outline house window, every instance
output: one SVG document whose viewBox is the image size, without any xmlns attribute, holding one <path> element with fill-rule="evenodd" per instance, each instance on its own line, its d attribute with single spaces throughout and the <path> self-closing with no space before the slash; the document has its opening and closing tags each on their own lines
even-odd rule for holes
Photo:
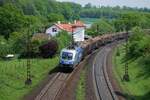
<svg viewBox="0 0 150 100">
<path fill-rule="evenodd" d="M 57 32 L 57 28 L 52 28 L 52 32 Z"/>
</svg>

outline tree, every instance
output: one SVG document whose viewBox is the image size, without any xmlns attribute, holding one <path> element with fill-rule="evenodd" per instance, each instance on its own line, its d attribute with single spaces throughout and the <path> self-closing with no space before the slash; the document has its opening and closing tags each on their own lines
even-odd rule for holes
<svg viewBox="0 0 150 100">
<path fill-rule="evenodd" d="M 141 48 L 139 44 L 141 43 L 142 40 L 143 42 L 143 33 L 141 29 L 142 28 L 136 27 L 132 29 L 132 31 L 133 35 L 129 38 L 129 53 L 128 54 L 129 58 L 136 58 L 142 55 L 142 52 L 140 52 L 141 50 Z"/>
<path fill-rule="evenodd" d="M 64 16 L 62 14 L 50 13 L 47 17 L 48 21 L 51 22 L 64 21 Z"/>
<path fill-rule="evenodd" d="M 115 28 L 109 23 L 109 21 L 103 18 L 101 19 L 92 25 L 91 29 L 90 29 L 87 31 L 89 35 L 95 36 L 104 34 L 109 33 L 115 32 Z"/>
<path fill-rule="evenodd" d="M 18 10 L 16 10 L 18 9 L 11 4 L 7 4 L 9 5 L 6 5 L 2 7 L 0 7 L 0 29 L 1 35 L 4 35 L 6 39 L 8 39 L 10 34 L 11 33 L 15 31 L 16 31 L 20 30 L 23 26 L 24 21 L 24 17 L 22 13 Z"/>
<path fill-rule="evenodd" d="M 84 7 L 85 8 L 92 8 L 92 4 L 91 3 L 87 3 Z"/>
<path fill-rule="evenodd" d="M 62 14 L 64 15 L 65 19 L 70 20 L 72 20 L 73 15 L 73 11 L 71 7 L 69 7 L 71 6 L 67 4 L 69 3 L 64 3 L 60 6 L 62 6 Z"/>
<path fill-rule="evenodd" d="M 41 56 L 44 58 L 48 58 L 51 57 L 51 58 L 56 54 L 58 49 L 58 45 L 57 41 L 53 40 L 50 40 L 49 42 L 39 47 Z"/>
<path fill-rule="evenodd" d="M 136 26 L 139 26 L 140 25 L 139 20 L 140 20 L 140 16 L 136 13 L 129 13 L 125 14 L 121 16 L 121 20 L 123 20 L 123 25 L 124 23 L 125 28 L 127 31 Z"/>
<path fill-rule="evenodd" d="M 5 54 L 8 54 L 10 50 L 10 48 L 7 41 L 4 37 L 0 35 L 0 58 L 4 58 L 3 57 L 7 55 Z"/>
</svg>

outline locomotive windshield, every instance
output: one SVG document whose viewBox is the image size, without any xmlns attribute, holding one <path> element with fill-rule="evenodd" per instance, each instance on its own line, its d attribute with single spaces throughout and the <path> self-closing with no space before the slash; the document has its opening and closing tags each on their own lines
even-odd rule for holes
<svg viewBox="0 0 150 100">
<path fill-rule="evenodd" d="M 73 54 L 72 53 L 64 52 L 62 54 L 62 59 L 67 60 L 72 60 L 73 56 Z"/>
</svg>

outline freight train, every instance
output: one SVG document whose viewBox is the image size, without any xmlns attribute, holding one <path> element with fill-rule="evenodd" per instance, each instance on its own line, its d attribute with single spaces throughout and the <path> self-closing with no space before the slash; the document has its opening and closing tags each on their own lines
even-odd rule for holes
<svg viewBox="0 0 150 100">
<path fill-rule="evenodd" d="M 74 45 L 72 48 L 72 46 L 61 50 L 60 57 L 60 67 L 63 67 L 72 68 L 72 69 L 81 62 L 81 59 L 82 61 L 85 57 L 86 56 L 96 49 L 97 49 L 102 46 L 112 42 L 120 40 L 125 38 L 129 36 L 128 35 L 126 32 L 120 32 L 122 33 L 108 34 L 104 35 L 95 37 L 96 38 L 89 39 L 84 41 L 77 45 Z"/>
</svg>

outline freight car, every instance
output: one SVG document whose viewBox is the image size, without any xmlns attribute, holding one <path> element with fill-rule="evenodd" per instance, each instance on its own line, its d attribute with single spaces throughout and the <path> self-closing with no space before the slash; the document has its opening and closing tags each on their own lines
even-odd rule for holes
<svg viewBox="0 0 150 100">
<path fill-rule="evenodd" d="M 79 45 L 74 45 L 73 47 L 64 49 L 61 51 L 60 58 L 60 67 L 66 67 L 73 68 L 78 64 L 79 64 L 82 59 L 84 59 L 84 57 L 91 53 L 93 53 L 91 52 L 98 48 L 109 43 L 123 39 L 127 37 L 128 35 L 128 34 L 124 32 L 120 32 L 122 33 L 108 34 L 104 35 L 95 37 L 96 38 L 89 39 L 80 43 Z"/>
</svg>

